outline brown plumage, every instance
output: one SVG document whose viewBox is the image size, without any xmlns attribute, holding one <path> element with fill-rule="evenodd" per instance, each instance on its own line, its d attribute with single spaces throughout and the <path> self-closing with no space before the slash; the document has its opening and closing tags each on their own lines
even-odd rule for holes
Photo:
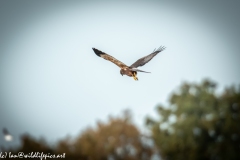
<svg viewBox="0 0 240 160">
<path fill-rule="evenodd" d="M 134 78 L 134 80 L 138 80 L 137 76 L 137 72 L 141 72 L 150 73 L 150 72 L 143 71 L 136 68 L 142 66 L 149 62 L 153 57 L 157 55 L 157 54 L 165 49 L 165 47 L 159 47 L 156 51 L 154 48 L 154 51 L 150 54 L 137 60 L 137 61 L 130 66 L 125 65 L 125 64 L 113 57 L 95 48 L 92 48 L 96 55 L 100 57 L 104 58 L 104 59 L 112 62 L 121 68 L 120 73 L 122 76 L 125 75 L 129 76 Z"/>
</svg>

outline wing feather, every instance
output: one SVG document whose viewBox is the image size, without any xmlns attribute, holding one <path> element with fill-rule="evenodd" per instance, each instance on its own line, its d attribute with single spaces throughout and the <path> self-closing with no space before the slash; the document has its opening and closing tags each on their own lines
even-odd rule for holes
<svg viewBox="0 0 240 160">
<path fill-rule="evenodd" d="M 105 59 L 106 60 L 107 60 L 115 64 L 121 68 L 122 68 L 129 67 L 123 63 L 115 58 L 99 50 L 95 48 L 92 48 L 96 55 Z"/>
<path fill-rule="evenodd" d="M 150 72 L 149 72 L 137 69 L 138 68 L 130 68 L 131 71 L 134 71 L 147 73 L 152 73 Z"/>
<path fill-rule="evenodd" d="M 150 54 L 137 60 L 137 61 L 130 66 L 132 68 L 136 68 L 140 66 L 142 66 L 149 62 L 152 58 L 165 49 L 165 47 L 164 46 L 160 46 L 157 50 L 153 49 L 155 50 Z"/>
</svg>

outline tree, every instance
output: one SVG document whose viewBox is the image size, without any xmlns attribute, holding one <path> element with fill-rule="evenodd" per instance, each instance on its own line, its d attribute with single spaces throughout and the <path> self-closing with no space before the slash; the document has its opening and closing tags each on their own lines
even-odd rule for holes
<svg viewBox="0 0 240 160">
<path fill-rule="evenodd" d="M 76 151 L 79 151 L 83 155 L 91 159 L 97 160 L 106 159 L 111 159 L 118 160 L 116 159 L 133 160 L 137 160 L 145 158 L 148 159 L 151 155 L 151 147 L 145 147 L 142 142 L 140 133 L 133 123 L 131 121 L 131 115 L 129 111 L 125 111 L 123 117 L 109 118 L 109 121 L 106 123 L 98 122 L 96 129 L 89 128 L 82 133 L 77 139 L 74 145 Z M 144 158 L 143 153 L 146 153 Z"/>
<path fill-rule="evenodd" d="M 42 152 L 45 154 L 57 155 L 65 153 L 65 158 L 70 160 L 74 159 L 89 160 L 141 160 L 150 159 L 152 152 L 152 146 L 146 145 L 142 139 L 142 136 L 136 126 L 132 123 L 131 119 L 131 115 L 130 111 L 126 110 L 122 116 L 118 117 L 110 117 L 106 123 L 100 122 L 97 123 L 97 127 L 93 128 L 88 128 L 75 138 L 72 138 L 69 136 L 62 140 L 58 141 L 56 145 L 48 145 L 44 139 L 37 140 L 28 135 L 21 136 L 21 146 L 14 150 L 13 149 L 5 150 L 4 151 L 13 153 L 18 155 L 18 152 L 22 152 L 25 154 L 31 154 L 31 152 Z"/>
<path fill-rule="evenodd" d="M 178 91 L 173 93 L 170 97 L 170 104 L 167 108 L 161 105 L 157 106 L 157 112 L 160 118 L 156 120 L 151 118 L 147 118 L 146 123 L 150 129 L 156 145 L 159 149 L 164 159 L 172 159 L 185 160 L 189 159 L 210 160 L 223 160 L 227 159 L 231 160 L 240 159 L 240 90 L 233 87 L 229 87 L 221 94 L 216 94 L 216 83 L 205 79 L 201 84 L 197 85 L 198 84 L 185 83 L 180 87 Z"/>
</svg>

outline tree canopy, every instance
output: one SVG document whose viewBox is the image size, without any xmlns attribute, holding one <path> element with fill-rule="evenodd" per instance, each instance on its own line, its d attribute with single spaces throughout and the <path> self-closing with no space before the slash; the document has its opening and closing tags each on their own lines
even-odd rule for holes
<svg viewBox="0 0 240 160">
<path fill-rule="evenodd" d="M 158 119 L 147 118 L 146 122 L 152 133 L 152 136 L 162 155 L 166 159 L 182 159 L 186 160 L 188 159 L 211 160 L 226 160 L 224 159 L 235 160 L 240 159 L 240 102 L 240 90 L 233 87 L 228 87 L 220 94 L 216 92 L 216 83 L 205 79 L 201 84 L 187 83 L 182 84 L 181 87 L 170 96 L 169 105 L 168 107 L 160 105 L 157 107 Z"/>
<path fill-rule="evenodd" d="M 142 133 L 132 121 L 131 111 L 126 110 L 122 116 L 110 117 L 105 123 L 98 121 L 96 127 L 84 129 L 77 137 L 68 137 L 58 141 L 55 145 L 50 145 L 43 139 L 37 140 L 29 135 L 25 135 L 21 136 L 21 146 L 15 149 L 2 150 L 5 151 L 10 151 L 13 153 L 24 152 L 25 154 L 33 152 L 42 152 L 48 154 L 60 154 L 65 153 L 65 159 L 98 160 L 142 160 L 159 159 L 158 152 L 164 160 L 190 160 L 194 159 L 199 160 L 240 160 L 240 89 L 232 86 L 226 88 L 222 93 L 216 92 L 217 84 L 209 80 L 204 80 L 201 84 L 189 83 L 184 83 L 174 92 L 170 95 L 169 106 L 158 105 L 156 109 L 159 117 L 154 119 L 150 117 L 146 118 L 146 126 L 152 134 L 147 136 Z"/>
</svg>

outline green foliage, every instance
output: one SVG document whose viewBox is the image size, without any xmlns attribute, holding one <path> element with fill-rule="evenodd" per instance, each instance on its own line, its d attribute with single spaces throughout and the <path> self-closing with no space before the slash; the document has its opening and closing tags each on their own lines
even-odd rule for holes
<svg viewBox="0 0 240 160">
<path fill-rule="evenodd" d="M 56 145 L 52 146 L 48 145 L 43 139 L 37 140 L 28 135 L 21 136 L 21 146 L 16 149 L 5 150 L 13 153 L 24 152 L 25 154 L 33 152 L 42 152 L 46 154 L 66 154 L 66 159 L 97 160 L 105 160 L 109 159 L 120 160 L 131 160 L 150 159 L 153 154 L 159 151 L 163 158 L 169 160 L 193 160 L 240 160 L 240 90 L 234 87 L 227 87 L 221 94 L 216 92 L 216 83 L 206 80 L 199 84 L 183 83 L 180 88 L 171 95 L 169 101 L 169 106 L 164 106 L 160 105 L 157 107 L 158 119 L 147 118 L 146 123 L 152 134 L 152 139 L 142 135 L 137 128 L 131 121 L 131 112 L 125 111 L 122 117 L 110 117 L 106 123 L 98 122 L 95 128 L 89 128 L 83 131 L 80 135 L 75 138 L 68 137 L 59 141 Z M 158 150 L 153 146 L 152 140 L 153 140 Z"/>
<path fill-rule="evenodd" d="M 240 90 L 238 90 L 234 87 L 226 88 L 224 92 L 219 95 L 215 93 L 216 88 L 216 84 L 208 80 L 204 80 L 200 85 L 187 83 L 182 84 L 179 90 L 170 96 L 170 104 L 168 107 L 158 106 L 157 111 L 160 119 L 156 120 L 149 118 L 146 120 L 147 126 L 152 130 L 152 136 L 162 155 L 166 159 L 172 159 L 185 160 L 189 159 L 210 160 L 223 160 L 227 159 L 231 160 L 240 159 Z"/>
</svg>

